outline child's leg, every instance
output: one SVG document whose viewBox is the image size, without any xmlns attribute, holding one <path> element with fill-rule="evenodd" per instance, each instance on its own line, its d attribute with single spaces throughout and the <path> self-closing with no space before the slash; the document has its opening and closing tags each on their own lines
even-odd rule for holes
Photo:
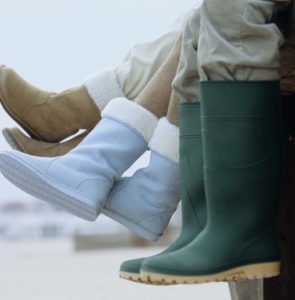
<svg viewBox="0 0 295 300">
<path fill-rule="evenodd" d="M 179 59 L 179 55 L 181 43 L 181 39 L 180 36 L 170 51 L 165 61 L 144 89 L 134 101 L 141 106 L 150 111 L 158 117 L 166 116 L 171 90 L 171 83 L 174 78 Z M 34 139 L 30 139 L 20 131 L 5 129 L 5 136 L 7 141 L 14 149 L 16 148 L 21 151 L 30 154 L 40 156 L 47 156 L 49 157 L 62 155 L 76 146 L 80 142 L 82 137 L 74 138 L 69 142 L 53 143 L 50 147 L 50 144 L 46 142 L 38 141 Z"/>
<path fill-rule="evenodd" d="M 153 154 L 153 172 L 158 169 L 165 178 L 161 181 L 155 183 L 159 188 L 159 193 L 164 197 L 171 195 L 178 198 L 169 209 L 167 215 L 171 216 L 179 199 L 177 195 L 177 186 L 173 183 L 178 181 L 178 167 L 177 163 L 178 155 L 178 129 L 164 118 L 158 119 L 157 115 L 166 115 L 171 84 L 178 64 L 180 47 L 181 42 L 177 42 L 163 65 L 140 96 L 134 102 L 122 97 L 116 98 L 110 101 L 102 112 L 102 119 L 97 125 L 78 146 L 62 157 L 47 158 L 36 157 L 15 151 L 10 151 L 2 153 L 0 161 L 0 168 L 5 176 L 12 182 L 32 195 L 51 203 L 59 204 L 64 209 L 85 219 L 94 220 L 101 211 L 106 202 L 109 193 L 114 184 L 134 161 L 147 150 L 148 146 L 159 154 Z M 150 226 L 156 226 L 157 230 L 150 229 L 152 233 L 146 237 L 152 239 L 156 238 L 169 219 L 168 217 L 157 227 L 156 221 Z M 163 88 L 165 92 L 161 93 L 154 90 Z M 152 188 L 147 180 L 142 183 Z M 156 177 L 149 177 L 152 184 Z M 157 95 L 157 101 L 153 98 Z M 162 103 L 158 107 L 156 103 Z M 163 170 L 167 170 L 162 174 Z"/>
</svg>

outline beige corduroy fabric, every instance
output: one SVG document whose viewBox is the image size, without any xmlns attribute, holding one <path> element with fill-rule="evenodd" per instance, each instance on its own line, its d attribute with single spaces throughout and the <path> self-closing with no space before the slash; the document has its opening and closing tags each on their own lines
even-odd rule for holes
<svg viewBox="0 0 295 300">
<path fill-rule="evenodd" d="M 171 96 L 170 100 L 167 114 L 167 118 L 169 122 L 177 126 L 179 126 L 179 107 L 180 101 L 178 97 L 174 91 L 173 90 Z"/>
<path fill-rule="evenodd" d="M 176 41 L 174 46 L 163 64 L 140 94 L 135 100 L 139 105 L 141 105 L 153 113 L 160 118 L 166 116 L 171 95 L 172 89 L 172 82 L 175 76 L 178 64 L 179 64 L 180 48 L 181 50 L 182 39 L 181 34 Z"/>
</svg>

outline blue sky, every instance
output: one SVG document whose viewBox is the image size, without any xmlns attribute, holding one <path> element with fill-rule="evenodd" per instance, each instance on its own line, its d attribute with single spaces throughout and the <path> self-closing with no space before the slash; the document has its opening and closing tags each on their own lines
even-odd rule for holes
<svg viewBox="0 0 295 300">
<path fill-rule="evenodd" d="M 24 1 L 16 0 L 0 1 L 0 34 L 1 38 L 0 57 L 0 64 L 5 64 L 13 68 L 26 79 L 33 84 L 50 91 L 59 91 L 80 84 L 86 76 L 103 68 L 117 65 L 123 58 L 129 49 L 137 42 L 144 42 L 155 38 L 170 27 L 178 16 L 193 6 L 196 0 L 123 0 L 110 0 L 106 1 L 86 0 L 28 0 Z M 12 198 L 30 198 L 13 186 L 0 175 L 0 200 L 8 200 Z M 11 127 L 16 125 L 5 113 L 0 107 L 0 128 Z M 9 148 L 0 134 L 0 149 L 4 150 Z"/>
</svg>

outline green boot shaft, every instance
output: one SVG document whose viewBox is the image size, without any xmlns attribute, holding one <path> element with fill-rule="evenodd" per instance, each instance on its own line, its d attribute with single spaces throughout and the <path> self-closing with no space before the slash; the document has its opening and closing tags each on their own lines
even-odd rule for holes
<svg viewBox="0 0 295 300">
<path fill-rule="evenodd" d="M 239 278 L 268 277 L 277 275 L 279 271 L 279 256 L 276 226 L 278 209 L 282 191 L 283 147 L 283 132 L 281 108 L 279 82 L 241 82 L 229 81 L 217 82 L 209 81 L 201 83 L 202 110 L 201 115 L 203 144 L 205 188 L 207 203 L 207 222 L 205 228 L 191 243 L 177 251 L 165 255 L 161 255 L 145 261 L 142 267 L 143 277 L 148 276 L 151 280 L 172 281 L 177 283 L 199 282 Z"/>
</svg>

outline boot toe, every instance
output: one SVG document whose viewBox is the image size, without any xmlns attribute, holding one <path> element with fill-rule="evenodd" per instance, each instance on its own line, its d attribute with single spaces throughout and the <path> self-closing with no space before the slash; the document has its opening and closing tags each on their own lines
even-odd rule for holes
<svg viewBox="0 0 295 300">
<path fill-rule="evenodd" d="M 128 260 L 122 263 L 120 267 L 120 272 L 124 272 L 135 273 L 140 274 L 140 271 L 142 264 L 144 260 L 144 258 L 138 258 L 140 259 L 136 259 Z"/>
<path fill-rule="evenodd" d="M 52 158 L 42 158 L 29 155 L 16 151 L 12 150 L 10 151 L 5 151 L 0 153 L 0 170 L 7 179 L 23 191 L 35 197 L 57 206 L 73 214 L 86 220 L 93 221 L 96 219 L 102 207 L 97 207 L 93 201 L 77 191 L 70 189 L 46 175 L 48 167 L 53 160 Z"/>
</svg>

